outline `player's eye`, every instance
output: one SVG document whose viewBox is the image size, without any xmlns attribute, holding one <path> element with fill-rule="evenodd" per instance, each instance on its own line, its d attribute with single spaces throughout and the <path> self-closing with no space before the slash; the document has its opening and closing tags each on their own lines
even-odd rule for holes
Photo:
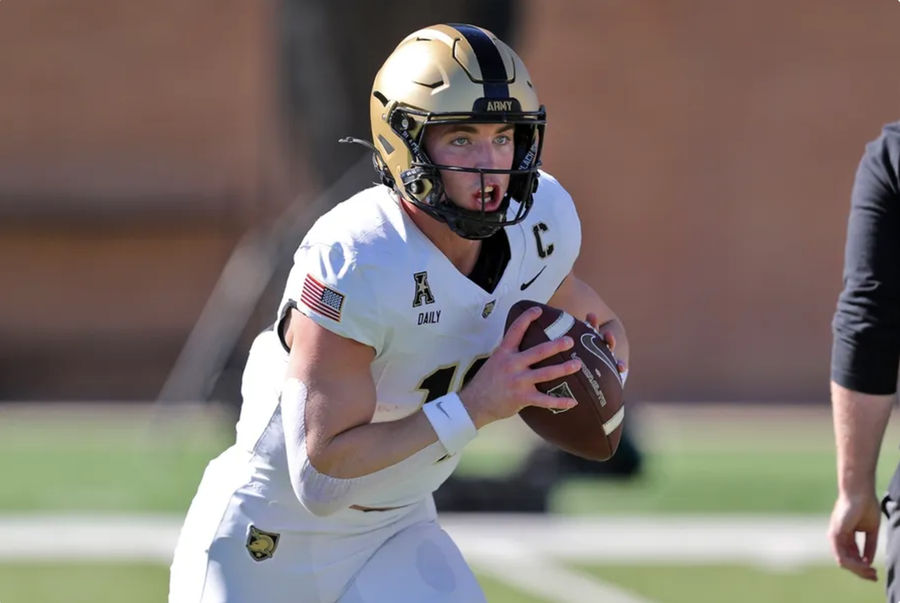
<svg viewBox="0 0 900 603">
<path fill-rule="evenodd" d="M 468 137 L 462 136 L 458 136 L 453 138 L 450 142 L 451 145 L 456 146 L 464 146 L 469 143 Z"/>
<path fill-rule="evenodd" d="M 494 140 L 495 144 L 504 145 L 511 143 L 511 137 L 506 134 L 501 134 L 496 136 Z"/>
</svg>

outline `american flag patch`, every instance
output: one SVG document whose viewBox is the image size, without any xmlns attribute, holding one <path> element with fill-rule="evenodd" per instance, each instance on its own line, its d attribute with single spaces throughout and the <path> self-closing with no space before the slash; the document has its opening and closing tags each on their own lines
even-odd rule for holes
<svg viewBox="0 0 900 603">
<path fill-rule="evenodd" d="M 341 311 L 345 296 L 323 284 L 311 275 L 307 273 L 303 286 L 301 296 L 301 301 L 309 308 L 335 321 L 339 322 L 341 318 Z"/>
</svg>

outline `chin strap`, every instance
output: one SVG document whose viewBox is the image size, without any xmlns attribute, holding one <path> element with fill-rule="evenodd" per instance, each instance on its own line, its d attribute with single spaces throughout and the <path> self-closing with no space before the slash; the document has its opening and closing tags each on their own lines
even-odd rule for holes
<svg viewBox="0 0 900 603">
<path fill-rule="evenodd" d="M 503 227 L 498 223 L 506 221 L 506 213 L 512 193 L 508 191 L 501 207 L 494 212 L 488 213 L 463 209 L 445 198 L 438 170 L 420 149 L 415 155 L 420 163 L 400 176 L 404 179 L 401 183 L 405 190 L 401 190 L 390 173 L 378 149 L 370 141 L 348 136 L 337 141 L 346 144 L 358 144 L 372 151 L 374 167 L 384 185 L 396 191 L 400 196 L 409 200 L 435 219 L 448 225 L 452 231 L 464 238 L 476 240 L 490 237 Z M 425 179 L 430 179 L 432 187 L 428 198 L 434 199 L 433 203 L 418 199 Z M 496 224 L 484 217 L 491 214 L 497 214 Z M 532 185 L 532 192 L 536 189 L 537 181 L 536 173 Z M 429 168 L 423 168 L 422 163 L 429 164 Z M 484 185 L 482 172 L 482 190 Z M 433 171 L 433 175 L 428 172 Z"/>
</svg>

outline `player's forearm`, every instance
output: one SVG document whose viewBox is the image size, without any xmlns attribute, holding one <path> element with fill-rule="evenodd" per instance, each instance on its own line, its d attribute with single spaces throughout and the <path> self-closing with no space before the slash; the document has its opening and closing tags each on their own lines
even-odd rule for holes
<svg viewBox="0 0 900 603">
<path fill-rule="evenodd" d="M 831 381 L 831 396 L 837 456 L 837 465 L 838 487 L 841 494 L 847 496 L 871 493 L 875 487 L 875 475 L 880 448 L 895 395 L 869 395 L 850 390 Z"/>
<path fill-rule="evenodd" d="M 318 441 L 314 439 L 309 443 L 308 452 L 310 460 L 319 472 L 338 478 L 353 478 L 371 474 L 402 461 L 437 441 L 437 435 L 423 412 L 420 410 L 400 420 L 359 425 L 346 430 L 325 441 Z"/>
</svg>

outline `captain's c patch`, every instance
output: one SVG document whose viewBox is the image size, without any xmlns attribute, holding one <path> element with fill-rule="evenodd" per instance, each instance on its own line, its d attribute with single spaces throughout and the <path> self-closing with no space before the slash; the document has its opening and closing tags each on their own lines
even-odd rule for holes
<svg viewBox="0 0 900 603">
<path fill-rule="evenodd" d="M 255 561 L 262 561 L 272 557 L 277 547 L 280 538 L 280 534 L 261 530 L 251 524 L 248 529 L 248 535 L 246 545 L 248 552 Z"/>
</svg>

